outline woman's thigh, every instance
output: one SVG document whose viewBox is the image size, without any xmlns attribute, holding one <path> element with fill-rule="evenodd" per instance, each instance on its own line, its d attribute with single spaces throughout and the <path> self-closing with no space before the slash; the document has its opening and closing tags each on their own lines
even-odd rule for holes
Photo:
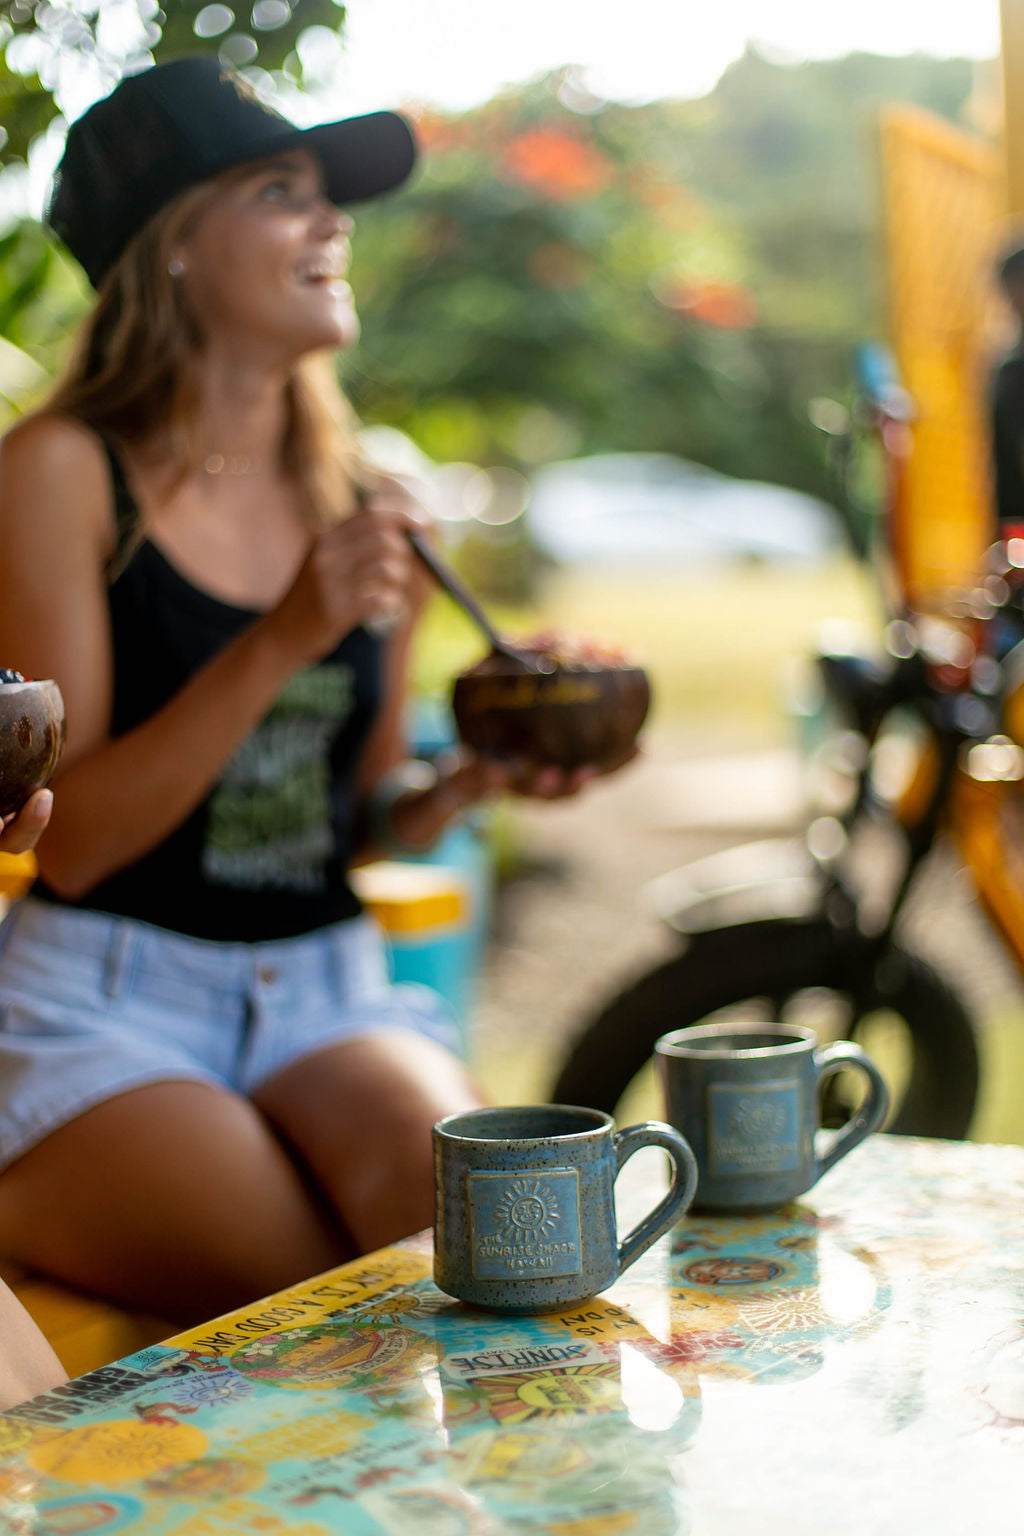
<svg viewBox="0 0 1024 1536">
<path fill-rule="evenodd" d="M 248 1100 L 207 1083 L 182 1080 L 151 1083 L 105 1100 L 53 1132 L 0 1174 L 0 1249 L 10 1257 L 64 1281 L 178 1322 L 198 1322 L 329 1268 L 352 1255 L 352 1241 L 261 1114 Z"/>
<path fill-rule="evenodd" d="M 443 1115 L 477 1107 L 482 1099 L 460 1062 L 439 1045 L 412 1030 L 389 1028 L 336 1042 L 290 1064 L 253 1094 L 253 1099 L 315 1175 L 360 1250 L 366 1252 L 433 1224 L 431 1126 Z"/>
</svg>

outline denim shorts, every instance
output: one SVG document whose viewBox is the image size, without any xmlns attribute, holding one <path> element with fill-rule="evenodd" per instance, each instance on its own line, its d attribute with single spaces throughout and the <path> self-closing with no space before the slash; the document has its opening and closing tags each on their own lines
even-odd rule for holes
<svg viewBox="0 0 1024 1536">
<path fill-rule="evenodd" d="M 368 914 L 295 938 L 255 944 L 203 941 L 128 919 L 59 906 L 28 897 L 16 903 L 0 927 L 0 1168 L 91 1106 L 142 1084 L 179 1079 L 206 1081 L 248 1096 L 291 1063 L 331 1043 L 393 1027 L 412 1029 L 454 1050 L 459 1036 L 447 1005 L 429 987 L 391 984 L 386 939 Z"/>
</svg>

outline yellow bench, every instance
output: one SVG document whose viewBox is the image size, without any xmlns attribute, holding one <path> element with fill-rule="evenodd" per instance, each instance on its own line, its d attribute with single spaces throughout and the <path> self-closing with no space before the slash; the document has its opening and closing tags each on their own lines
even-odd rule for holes
<svg viewBox="0 0 1024 1536">
<path fill-rule="evenodd" d="M 31 853 L 19 855 L 0 853 L 0 918 L 9 903 L 25 893 L 35 878 L 37 870 L 35 855 Z"/>
<path fill-rule="evenodd" d="M 5 1261 L 0 1261 L 0 1277 L 10 1288 L 48 1340 L 69 1376 L 77 1376 L 112 1362 L 169 1336 L 178 1331 L 175 1325 L 148 1315 L 130 1313 L 102 1300 L 41 1278 Z"/>
</svg>

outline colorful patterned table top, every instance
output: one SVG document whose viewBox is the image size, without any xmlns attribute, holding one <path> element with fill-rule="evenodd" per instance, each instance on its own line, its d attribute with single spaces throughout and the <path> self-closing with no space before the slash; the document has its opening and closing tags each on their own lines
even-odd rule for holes
<svg viewBox="0 0 1024 1536">
<path fill-rule="evenodd" d="M 363 1536 L 487 1536 L 503 1532 L 550 1536 L 752 1536 L 779 1530 L 790 1536 L 966 1536 L 1024 1532 L 1024 1149 L 874 1137 L 801 1201 L 772 1217 L 687 1219 L 604 1295 L 566 1312 L 525 1319 L 471 1312 L 434 1288 L 426 1237 L 386 1250 L 97 1371 L 0 1417 L 0 1531 L 9 1536 L 222 1535 L 228 1532 Z M 625 1212 L 651 1204 L 651 1163 L 627 1181 Z"/>
</svg>

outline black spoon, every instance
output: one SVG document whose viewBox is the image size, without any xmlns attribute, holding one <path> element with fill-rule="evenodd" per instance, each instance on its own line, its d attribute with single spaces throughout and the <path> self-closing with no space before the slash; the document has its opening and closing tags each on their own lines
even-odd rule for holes
<svg viewBox="0 0 1024 1536">
<path fill-rule="evenodd" d="M 489 642 L 493 651 L 529 671 L 541 673 L 553 671 L 553 666 L 544 666 L 537 656 L 517 649 L 500 635 L 474 597 L 451 568 L 439 558 L 424 536 L 407 528 L 406 536 L 417 556 L 439 584 L 482 632 Z"/>
</svg>

